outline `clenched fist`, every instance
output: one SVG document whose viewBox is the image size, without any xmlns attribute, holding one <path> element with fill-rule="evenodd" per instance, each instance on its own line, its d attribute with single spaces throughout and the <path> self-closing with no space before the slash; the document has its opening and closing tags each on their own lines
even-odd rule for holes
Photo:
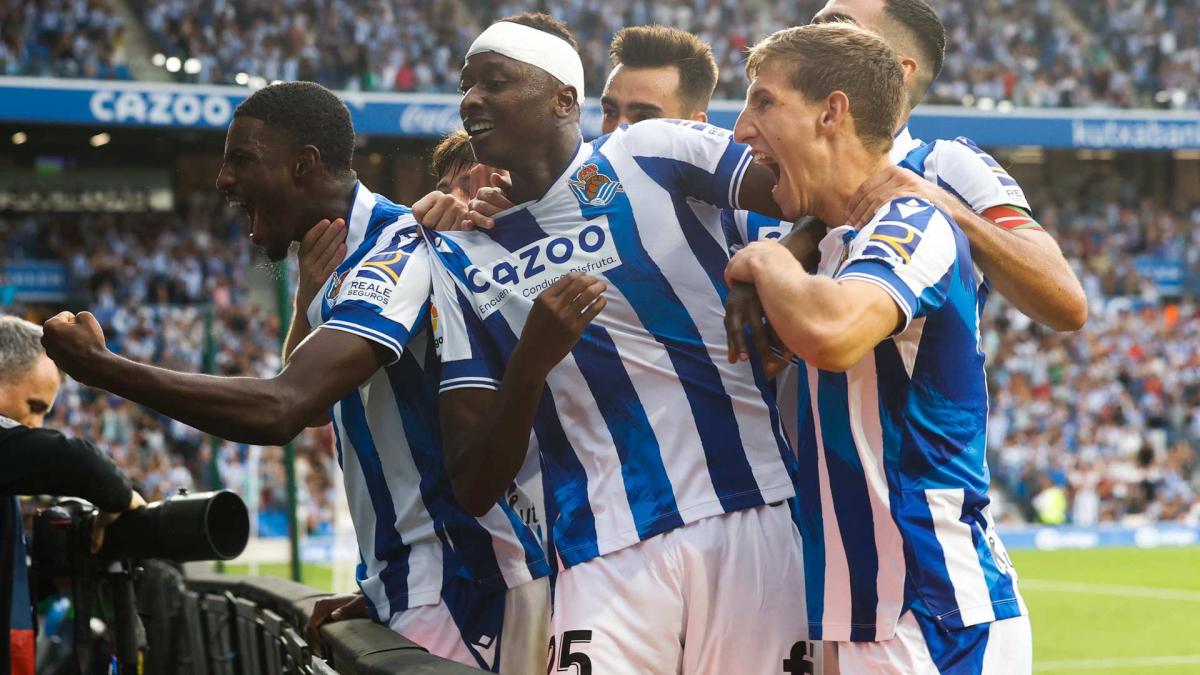
<svg viewBox="0 0 1200 675">
<path fill-rule="evenodd" d="M 93 315 L 86 311 L 76 314 L 64 311 L 44 323 L 42 342 L 48 356 L 56 363 L 59 368 L 84 384 L 94 384 L 89 376 L 99 361 L 111 354 L 106 346 L 103 330 Z"/>
</svg>

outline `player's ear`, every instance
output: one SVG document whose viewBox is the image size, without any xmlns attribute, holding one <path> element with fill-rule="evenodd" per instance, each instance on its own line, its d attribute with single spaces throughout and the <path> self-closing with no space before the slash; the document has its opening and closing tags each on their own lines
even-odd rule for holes
<svg viewBox="0 0 1200 675">
<path fill-rule="evenodd" d="M 818 133 L 823 136 L 830 136 L 849 118 L 849 100 L 846 94 L 839 90 L 835 90 L 826 97 L 822 111 L 818 119 Z"/>
<path fill-rule="evenodd" d="M 295 160 L 293 167 L 293 175 L 297 180 L 301 180 L 311 178 L 321 164 L 321 157 L 320 150 L 312 145 L 305 145 L 300 150 Z"/>
<path fill-rule="evenodd" d="M 701 110 L 692 114 L 690 117 L 691 120 L 704 123 L 708 123 L 708 117 L 705 111 Z"/>
<path fill-rule="evenodd" d="M 563 86 L 558 89 L 555 102 L 555 113 L 558 118 L 566 119 L 579 112 L 579 106 L 577 93 L 573 87 L 569 86 Z"/>
<path fill-rule="evenodd" d="M 902 68 L 904 82 L 906 86 L 914 80 L 919 70 L 919 62 L 914 58 L 907 56 L 900 56 L 900 64 Z"/>
</svg>

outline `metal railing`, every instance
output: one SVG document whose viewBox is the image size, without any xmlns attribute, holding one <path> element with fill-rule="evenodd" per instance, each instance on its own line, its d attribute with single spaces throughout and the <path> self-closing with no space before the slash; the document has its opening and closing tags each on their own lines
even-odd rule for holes
<svg viewBox="0 0 1200 675">
<path fill-rule="evenodd" d="M 308 643 L 303 630 L 317 601 L 329 594 L 298 583 L 270 577 L 236 577 L 215 573 L 202 564 L 178 566 L 158 561 L 147 561 L 138 587 L 139 609 L 145 623 L 148 646 L 144 672 L 148 675 L 166 674 L 199 675 L 277 675 L 282 673 L 360 675 L 400 675 L 411 672 L 432 675 L 462 675 L 481 672 L 429 654 L 425 650 L 386 627 L 367 620 L 348 620 L 321 627 L 324 651 Z"/>
</svg>

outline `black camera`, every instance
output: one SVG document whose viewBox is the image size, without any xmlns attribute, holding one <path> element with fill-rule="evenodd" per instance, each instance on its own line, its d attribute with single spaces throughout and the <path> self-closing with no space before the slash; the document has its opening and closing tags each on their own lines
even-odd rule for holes
<svg viewBox="0 0 1200 675">
<path fill-rule="evenodd" d="M 154 558 L 179 562 L 210 560 L 229 560 L 240 554 L 248 541 L 249 521 L 247 508 L 239 495 L 227 490 L 190 494 L 185 491 L 132 512 L 126 513 L 106 528 L 104 544 L 97 556 L 101 561 Z M 45 571 L 70 567 L 69 559 L 81 548 L 86 552 L 96 511 L 88 502 L 75 499 L 64 499 L 37 514 L 34 525 L 35 565 L 41 563 Z"/>
<path fill-rule="evenodd" d="M 239 495 L 226 490 L 191 494 L 182 489 L 180 493 L 125 514 L 106 527 L 103 547 L 95 556 L 90 553 L 91 534 L 98 511 L 92 504 L 75 498 L 61 499 L 35 516 L 33 526 L 32 575 L 35 599 L 70 589 L 75 615 L 74 643 L 79 672 L 88 673 L 104 667 L 104 658 L 96 654 L 96 645 L 110 645 L 118 673 L 139 672 L 146 646 L 145 631 L 136 610 L 135 584 L 140 574 L 135 561 L 155 559 L 177 562 L 233 559 L 245 549 L 249 534 L 248 510 Z M 99 606 L 110 608 L 108 639 L 96 639 L 90 622 L 92 604 L 99 597 Z"/>
</svg>

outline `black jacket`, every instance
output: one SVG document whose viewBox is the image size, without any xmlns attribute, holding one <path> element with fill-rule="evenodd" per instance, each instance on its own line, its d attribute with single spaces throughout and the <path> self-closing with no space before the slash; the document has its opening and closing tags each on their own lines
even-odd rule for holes
<svg viewBox="0 0 1200 675">
<path fill-rule="evenodd" d="M 32 658 L 32 617 L 19 504 L 15 496 L 44 494 L 85 498 L 105 512 L 120 512 L 128 508 L 132 495 L 129 483 L 114 463 L 91 443 L 68 437 L 56 431 L 26 427 L 0 415 L 0 664 L 9 665 L 13 673 L 25 671 L 25 661 Z"/>
</svg>

